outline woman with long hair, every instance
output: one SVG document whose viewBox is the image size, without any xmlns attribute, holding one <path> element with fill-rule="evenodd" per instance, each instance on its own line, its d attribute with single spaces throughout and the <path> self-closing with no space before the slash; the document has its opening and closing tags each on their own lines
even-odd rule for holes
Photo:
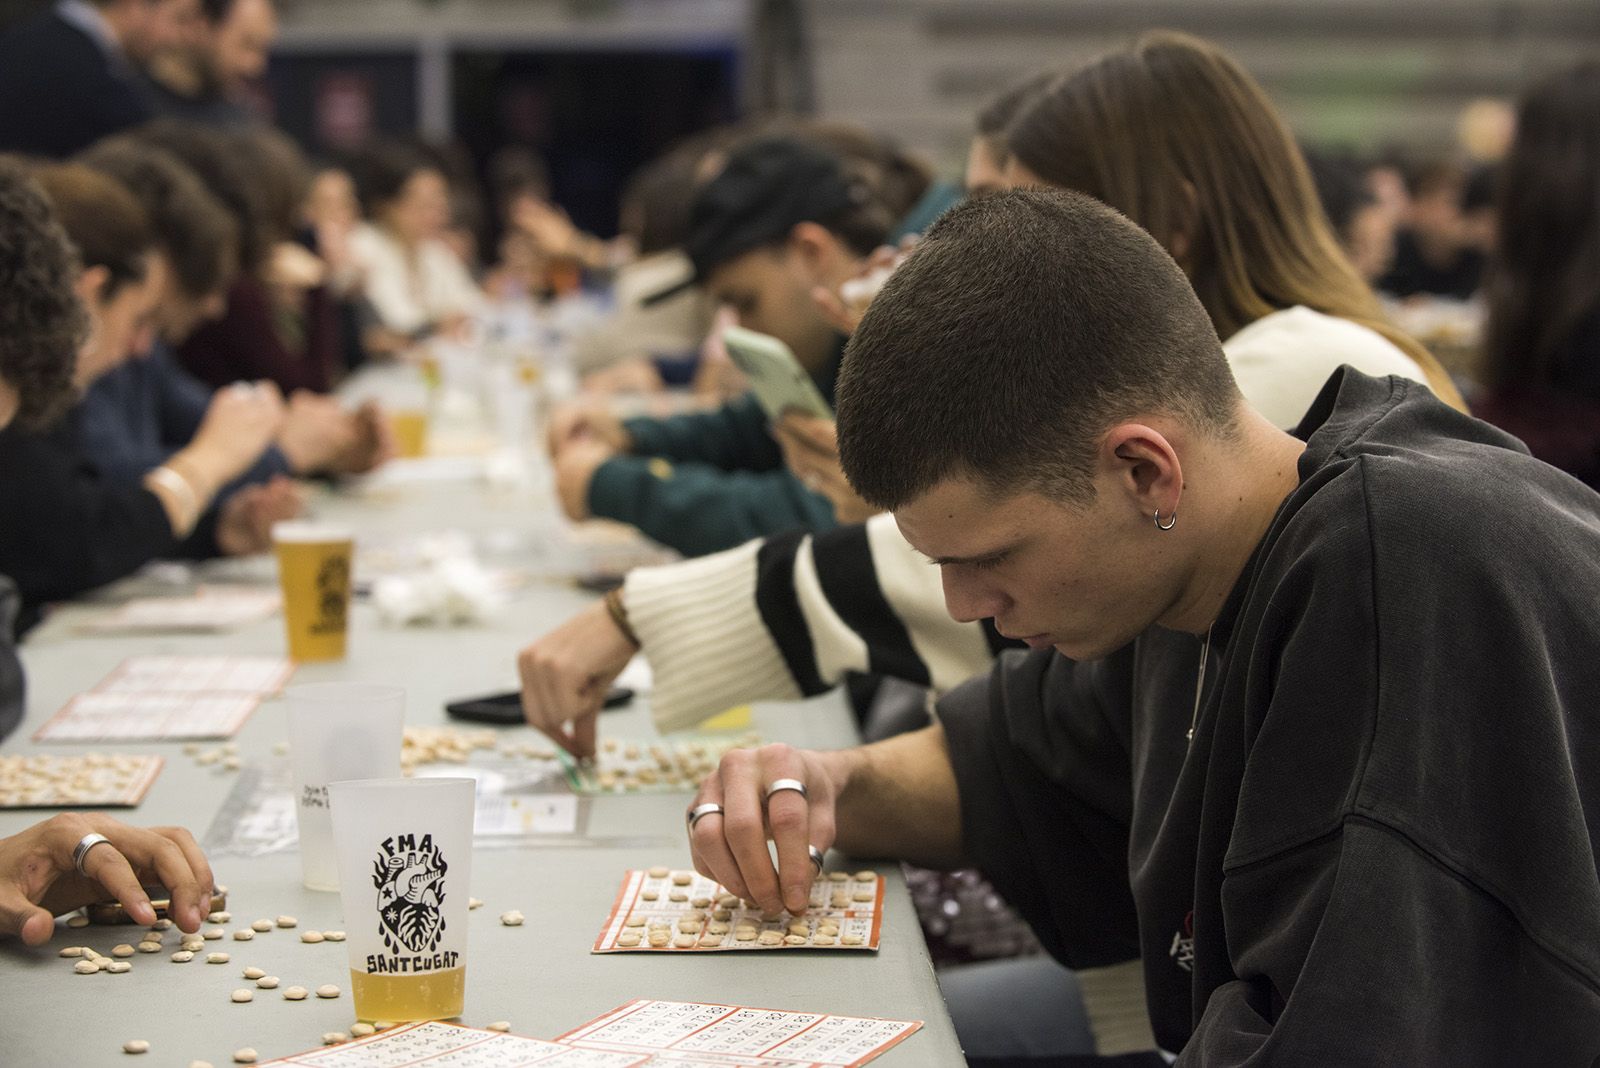
<svg viewBox="0 0 1600 1068">
<path fill-rule="evenodd" d="M 1155 236 L 1185 271 L 1225 344 L 1240 387 L 1251 402 L 1281 426 L 1293 425 L 1322 381 L 1343 363 L 1372 374 L 1396 373 L 1424 380 L 1443 400 L 1463 408 L 1461 397 L 1443 368 L 1422 346 L 1388 325 L 1376 296 L 1345 256 L 1319 202 L 1308 167 L 1286 124 L 1258 84 L 1223 50 L 1190 35 L 1158 30 L 1080 70 L 1062 76 L 1025 108 L 1007 131 L 1010 185 L 1041 184 L 1087 193 L 1117 209 Z"/>
<path fill-rule="evenodd" d="M 1600 260 L 1600 62 L 1591 60 L 1546 79 L 1527 94 L 1520 107 L 1515 138 L 1503 165 L 1498 202 L 1497 240 L 1485 281 L 1488 317 L 1484 343 L 1486 393 L 1473 404 L 1478 415 L 1523 438 L 1534 455 L 1600 488 Z"/>
</svg>

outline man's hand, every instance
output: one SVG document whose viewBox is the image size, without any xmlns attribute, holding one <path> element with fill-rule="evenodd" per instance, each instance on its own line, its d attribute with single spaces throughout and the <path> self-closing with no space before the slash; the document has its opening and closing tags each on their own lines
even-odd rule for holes
<svg viewBox="0 0 1600 1068">
<path fill-rule="evenodd" d="M 578 258 L 581 233 L 560 208 L 534 196 L 520 196 L 513 205 L 511 213 L 513 225 L 533 242 L 536 247 L 544 256 Z"/>
<path fill-rule="evenodd" d="M 838 458 L 836 428 L 833 421 L 789 410 L 772 430 L 783 452 L 787 466 L 809 489 L 828 498 L 834 507 L 838 522 L 842 524 L 864 521 L 879 512 L 858 496 L 845 478 Z"/>
<path fill-rule="evenodd" d="M 565 450 L 576 443 L 587 441 L 596 441 L 606 444 L 615 452 L 627 452 L 631 445 L 631 438 L 619 418 L 612 414 L 605 403 L 576 401 L 557 408 L 551 416 L 548 437 L 548 445 L 551 458 L 559 459 Z"/>
<path fill-rule="evenodd" d="M 654 362 L 643 358 L 636 358 L 623 361 L 587 375 L 582 379 L 581 388 L 585 393 L 606 395 L 624 393 L 658 393 L 666 389 L 665 384 Z"/>
<path fill-rule="evenodd" d="M 558 497 L 564 514 L 575 523 L 590 518 L 588 499 L 592 480 L 599 467 L 616 455 L 616 450 L 601 441 L 591 438 L 579 438 L 569 444 L 555 460 L 555 480 Z"/>
<path fill-rule="evenodd" d="M 806 911 L 815 874 L 808 846 L 826 852 L 836 839 L 836 807 L 847 780 L 852 751 L 822 752 L 798 750 L 785 745 L 770 745 L 757 749 L 734 750 L 725 755 L 717 771 L 704 781 L 690 808 L 708 803 L 720 804 L 725 811 L 701 817 L 689 837 L 695 868 L 743 899 L 755 901 L 765 913 L 772 916 L 785 910 L 797 915 Z M 806 795 L 787 789 L 766 796 L 767 789 L 779 779 L 794 779 L 806 785 Z M 778 863 L 775 871 L 767 840 L 775 841 Z"/>
<path fill-rule="evenodd" d="M 359 441 L 359 426 L 335 399 L 300 390 L 291 399 L 276 442 L 296 474 L 307 475 L 337 470 L 342 457 L 354 451 Z"/>
<path fill-rule="evenodd" d="M 729 752 L 702 785 L 691 806 L 719 803 L 725 811 L 700 818 L 689 837 L 696 869 L 769 913 L 805 911 L 814 874 L 807 846 L 826 852 L 831 845 L 854 855 L 897 859 L 933 869 L 951 869 L 969 862 L 962 849 L 962 822 L 957 785 L 942 729 L 937 725 L 858 748 L 825 752 L 798 750 L 780 744 Z M 795 779 L 806 786 L 806 797 L 789 789 L 766 796 L 767 789 L 779 779 Z M 779 866 L 775 872 L 766 842 L 775 841 Z"/>
<path fill-rule="evenodd" d="M 355 443 L 337 462 L 336 468 L 341 474 L 367 474 L 397 456 L 398 446 L 389 418 L 376 401 L 367 401 L 351 417 L 355 432 Z"/>
<path fill-rule="evenodd" d="M 206 859 L 191 833 L 179 827 L 144 829 L 130 827 L 110 817 L 91 813 L 62 813 L 0 842 L 0 932 L 19 936 L 27 945 L 45 945 L 53 933 L 55 916 L 113 896 L 137 923 L 150 925 L 158 918 L 143 887 L 147 884 L 164 886 L 170 894 L 172 919 L 186 934 L 198 931 L 209 907 L 215 879 Z M 89 833 L 103 834 L 109 841 L 92 847 L 84 857 L 85 878 L 75 871 L 71 857 L 80 840 Z"/>
<path fill-rule="evenodd" d="M 285 408 L 280 391 L 272 382 L 263 382 L 226 386 L 216 391 L 190 445 L 180 454 L 200 466 L 213 481 L 210 491 L 240 474 L 254 464 L 280 431 L 285 415 Z"/>
<path fill-rule="evenodd" d="M 638 650 L 618 627 L 604 604 L 596 604 L 522 650 L 517 659 L 522 688 L 522 704 L 527 721 L 580 760 L 595 756 L 597 719 L 610 686 Z"/>
<path fill-rule="evenodd" d="M 280 476 L 263 485 L 247 486 L 234 493 L 221 504 L 216 534 L 218 548 L 227 556 L 244 556 L 269 551 L 272 546 L 271 528 L 275 523 L 296 518 L 304 513 L 304 496 L 299 486 L 291 480 Z"/>
</svg>

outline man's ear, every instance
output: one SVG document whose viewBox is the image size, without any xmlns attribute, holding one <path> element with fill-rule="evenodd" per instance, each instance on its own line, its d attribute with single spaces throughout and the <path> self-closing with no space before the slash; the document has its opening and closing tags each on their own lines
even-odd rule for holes
<svg viewBox="0 0 1600 1068">
<path fill-rule="evenodd" d="M 1176 449 L 1169 438 L 1160 431 L 1141 423 L 1125 423 L 1113 427 L 1102 438 L 1099 460 L 1102 473 L 1110 476 L 1110 482 L 1134 510 L 1146 516 L 1159 512 L 1163 516 L 1172 515 L 1180 506 L 1184 485 L 1181 463 Z"/>
<path fill-rule="evenodd" d="M 1172 217 L 1168 221 L 1168 252 L 1187 274 L 1191 268 L 1189 258 L 1199 237 L 1201 223 L 1197 191 L 1192 183 L 1185 179 L 1179 182 L 1179 199 L 1172 207 Z"/>
<path fill-rule="evenodd" d="M 831 231 L 815 222 L 806 221 L 797 224 L 791 229 L 785 246 L 787 251 L 813 285 L 835 285 L 837 276 L 853 267 L 854 259 Z"/>
<path fill-rule="evenodd" d="M 75 293 L 81 302 L 91 311 L 96 310 L 103 301 L 110 282 L 111 274 L 109 269 L 101 264 L 84 269 L 80 274 L 74 286 Z"/>
</svg>

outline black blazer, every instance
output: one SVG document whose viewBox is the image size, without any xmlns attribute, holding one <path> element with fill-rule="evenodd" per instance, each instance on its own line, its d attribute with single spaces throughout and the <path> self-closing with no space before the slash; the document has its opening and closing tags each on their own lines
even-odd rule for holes
<svg viewBox="0 0 1600 1068">
<path fill-rule="evenodd" d="M 23 21 L 0 34 L 0 151 L 13 151 L 59 159 L 70 156 L 100 139 L 153 118 L 151 103 L 130 64 L 114 63 L 91 37 L 50 10 Z"/>
</svg>

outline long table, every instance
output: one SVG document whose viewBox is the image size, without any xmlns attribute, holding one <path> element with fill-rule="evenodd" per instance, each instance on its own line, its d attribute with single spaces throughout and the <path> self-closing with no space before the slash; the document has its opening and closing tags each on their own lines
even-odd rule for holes
<svg viewBox="0 0 1600 1068">
<path fill-rule="evenodd" d="M 925 1029 L 881 1058 L 886 1067 L 964 1065 L 907 892 L 895 864 L 878 864 L 888 883 L 881 951 L 592 955 L 589 951 L 627 868 L 689 865 L 683 827 L 686 794 L 580 797 L 578 837 L 475 852 L 472 893 L 487 904 L 471 914 L 465 1024 L 509 1020 L 515 1033 L 550 1039 L 634 998 L 674 999 L 925 1021 Z M 134 956 L 130 974 L 80 976 L 56 952 L 65 945 L 92 944 L 104 954 L 136 928 L 60 929 L 50 945 L 32 950 L 11 939 L 0 944 L 0 1064 L 97 1066 L 128 1063 L 121 1045 L 132 1038 L 151 1042 L 150 1064 L 185 1066 L 194 1058 L 225 1066 L 236 1048 L 253 1046 L 264 1060 L 317 1046 L 324 1032 L 348 1029 L 354 1018 L 344 946 L 302 944 L 293 930 L 206 944 L 232 955 L 228 965 L 170 964 L 166 953 Z M 45 746 L 30 735 L 72 696 L 91 687 L 128 656 L 152 653 L 284 655 L 282 621 L 275 618 L 223 635 L 140 637 L 88 636 L 77 626 L 92 608 L 73 606 L 59 612 L 31 635 L 21 651 L 29 682 L 28 718 L 0 750 L 6 753 L 114 751 L 164 754 L 168 763 L 140 807 L 113 813 L 139 825 L 182 824 L 203 835 L 231 794 L 240 773 L 200 765 L 177 744 Z M 491 621 L 457 627 L 392 627 L 367 603 L 354 605 L 348 659 L 299 667 L 293 682 L 380 681 L 406 687 L 408 724 L 443 724 L 445 701 L 513 687 L 515 651 L 593 600 L 570 583 L 543 581 L 521 592 Z M 379 494 L 328 493 L 314 501 L 318 517 L 353 525 L 363 537 L 394 538 L 456 528 L 546 568 L 571 551 L 543 486 L 498 489 L 481 482 L 403 484 Z M 219 881 L 229 886 L 230 931 L 258 919 L 294 914 L 302 930 L 342 928 L 338 895 L 302 889 L 296 852 L 216 859 Z M 841 699 L 830 696 L 803 703 L 757 705 L 752 727 L 766 738 L 812 747 L 838 747 L 855 741 L 854 725 Z M 267 701 L 236 737 L 247 770 L 285 759 L 275 749 L 287 737 L 281 701 Z M 245 1005 L 229 1001 L 249 964 L 298 985 L 338 984 L 343 997 L 292 1003 L 267 990 Z M 643 702 L 602 717 L 602 732 L 627 737 L 654 734 Z M 18 832 L 47 813 L 0 812 L 0 836 Z M 502 927 L 498 915 L 513 908 L 527 915 L 524 927 Z M 507 735 L 532 744 L 541 737 L 520 726 Z M 110 593 L 124 596 L 149 584 L 131 580 Z"/>
</svg>

